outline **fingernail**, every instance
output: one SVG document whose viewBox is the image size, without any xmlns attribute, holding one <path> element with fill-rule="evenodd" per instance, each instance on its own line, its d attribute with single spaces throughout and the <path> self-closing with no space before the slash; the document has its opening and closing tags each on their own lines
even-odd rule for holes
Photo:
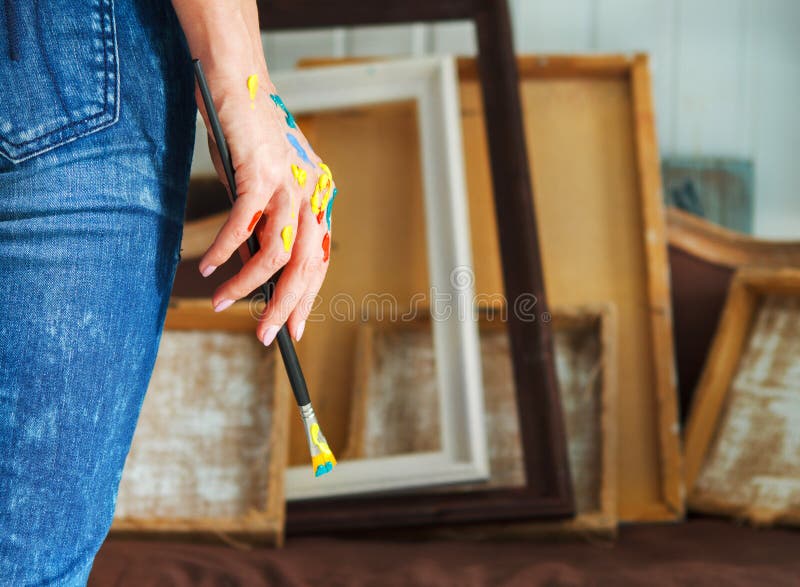
<svg viewBox="0 0 800 587">
<path fill-rule="evenodd" d="M 234 302 L 234 300 L 228 299 L 222 299 L 218 304 L 214 306 L 214 310 L 215 312 L 219 312 L 223 311 L 231 306 Z"/>
<path fill-rule="evenodd" d="M 299 342 L 303 334 L 306 322 L 305 320 L 304 320 L 297 326 L 295 334 L 295 340 Z"/>
<path fill-rule="evenodd" d="M 211 265 L 210 265 L 200 270 L 203 277 L 207 277 L 211 275 L 217 268 L 217 266 Z"/>
<path fill-rule="evenodd" d="M 272 325 L 267 328 L 263 337 L 262 341 L 265 346 L 269 346 L 272 343 L 281 327 Z"/>
</svg>

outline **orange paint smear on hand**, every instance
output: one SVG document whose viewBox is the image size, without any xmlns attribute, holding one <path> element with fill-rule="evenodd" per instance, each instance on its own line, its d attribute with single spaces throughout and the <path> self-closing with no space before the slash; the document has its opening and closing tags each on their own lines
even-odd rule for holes
<svg viewBox="0 0 800 587">
<path fill-rule="evenodd" d="M 317 219 L 318 224 L 321 224 L 322 220 L 323 219 L 325 214 L 325 210 L 324 209 L 320 209 L 320 210 L 316 217 Z"/>
<path fill-rule="evenodd" d="M 330 256 L 330 233 L 326 233 L 323 239 L 322 244 L 322 248 L 324 255 L 323 261 L 327 262 Z"/>
<path fill-rule="evenodd" d="M 254 214 L 247 228 L 248 232 L 252 232 L 257 223 L 260 219 L 262 215 L 262 211 L 259 211 Z"/>
</svg>

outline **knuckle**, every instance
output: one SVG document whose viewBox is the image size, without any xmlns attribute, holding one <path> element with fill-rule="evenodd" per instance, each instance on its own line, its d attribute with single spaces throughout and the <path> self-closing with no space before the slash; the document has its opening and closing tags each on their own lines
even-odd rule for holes
<svg viewBox="0 0 800 587">
<path fill-rule="evenodd" d="M 270 254 L 265 255 L 264 260 L 263 267 L 270 270 L 276 270 L 281 267 L 282 267 L 288 263 L 291 257 L 291 253 L 284 250 L 280 250 Z"/>
<path fill-rule="evenodd" d="M 268 311 L 270 321 L 285 322 L 292 310 L 295 304 L 292 294 L 286 294 L 279 298 L 274 298 L 270 302 Z"/>
<path fill-rule="evenodd" d="M 232 228 L 231 232 L 231 236 L 234 241 L 238 244 L 244 241 L 249 237 L 249 233 L 244 226 L 239 225 Z"/>
<path fill-rule="evenodd" d="M 221 296 L 225 298 L 237 300 L 242 298 L 248 294 L 250 290 L 246 288 L 243 282 L 232 282 L 224 291 Z"/>
<path fill-rule="evenodd" d="M 312 276 L 324 270 L 325 264 L 322 257 L 314 256 L 305 258 L 301 263 L 300 270 L 304 276 Z"/>
<path fill-rule="evenodd" d="M 317 294 L 313 293 L 305 293 L 300 299 L 296 310 L 298 317 L 303 319 L 307 317 L 310 313 L 315 303 L 317 298 Z"/>
<path fill-rule="evenodd" d="M 252 273 L 245 273 L 242 271 L 233 278 L 230 283 L 230 293 L 240 298 L 245 296 L 258 287 L 260 283 L 259 276 Z"/>
<path fill-rule="evenodd" d="M 274 186 L 278 184 L 282 179 L 280 171 L 276 167 L 272 166 L 264 166 L 261 171 L 259 179 L 264 186 Z"/>
<path fill-rule="evenodd" d="M 247 289 L 248 283 L 248 275 L 242 270 L 234 276 L 226 283 L 220 287 L 219 292 L 223 297 L 230 299 L 238 299 L 246 295 L 251 291 Z"/>
</svg>

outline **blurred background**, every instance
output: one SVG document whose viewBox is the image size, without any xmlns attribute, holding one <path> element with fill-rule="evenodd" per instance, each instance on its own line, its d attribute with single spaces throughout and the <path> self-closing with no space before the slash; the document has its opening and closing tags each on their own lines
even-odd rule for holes
<svg viewBox="0 0 800 587">
<path fill-rule="evenodd" d="M 353 104 L 309 107 L 293 112 L 310 143 L 332 169 L 338 186 L 330 270 L 303 341 L 296 345 L 318 416 L 340 465 L 322 482 L 309 475 L 307 439 L 292 402 L 280 355 L 253 340 L 251 329 L 263 301 L 253 297 L 216 316 L 207 298 L 239 265 L 229 263 L 205 281 L 196 263 L 226 217 L 227 199 L 213 172 L 200 119 L 180 264 L 156 370 L 123 479 L 114 529 L 95 566 L 94 584 L 259 585 L 639 585 L 796 584 L 800 571 L 800 349 L 800 145 L 800 2 L 793 0 L 508 0 L 522 112 L 491 146 L 489 139 L 510 107 L 500 71 L 512 63 L 511 55 L 493 51 L 488 74 L 476 67 L 477 25 L 466 21 L 261 32 L 265 55 L 275 80 L 310 74 L 307 93 L 282 95 L 290 111 L 300 102 L 324 104 L 325 93 L 348 96 Z M 434 313 L 433 283 L 448 272 L 452 286 L 463 280 L 477 317 L 467 329 Z M 495 180 L 529 164 L 538 238 L 516 220 L 523 214 Z M 543 289 L 506 296 L 508 281 L 526 282 L 532 260 L 542 265 Z M 362 100 L 376 75 L 386 80 L 386 96 L 400 87 L 417 88 L 401 99 Z M 320 81 L 332 67 L 347 81 L 333 89 Z M 509 229 L 522 252 L 497 244 Z M 515 132 L 524 133 L 528 160 L 513 145 Z M 510 344 L 508 320 L 527 323 Z M 497 93 L 499 107 L 489 116 L 483 97 Z M 533 296 L 528 315 L 519 316 L 521 296 Z M 455 252 L 470 250 L 471 261 L 458 266 Z"/>
<path fill-rule="evenodd" d="M 752 232 L 761 237 L 796 238 L 800 209 L 800 168 L 794 162 L 800 143 L 800 120 L 795 101 L 800 92 L 800 37 L 796 31 L 800 18 L 800 4 L 793 0 L 576 0 L 557 2 L 547 0 L 509 0 L 516 52 L 523 54 L 565 54 L 647 52 L 651 61 L 659 147 L 663 157 L 729 158 L 750 167 L 753 175 Z M 271 33 L 262 36 L 269 66 L 280 69 L 291 68 L 303 57 L 414 56 L 438 54 L 476 55 L 474 24 L 467 22 Z"/>
</svg>

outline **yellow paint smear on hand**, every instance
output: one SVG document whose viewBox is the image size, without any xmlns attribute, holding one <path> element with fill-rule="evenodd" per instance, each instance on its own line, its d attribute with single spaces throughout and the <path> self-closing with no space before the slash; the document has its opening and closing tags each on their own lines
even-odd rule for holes
<svg viewBox="0 0 800 587">
<path fill-rule="evenodd" d="M 282 230 L 280 234 L 283 241 L 283 245 L 286 252 L 290 251 L 292 245 L 293 239 L 293 227 L 290 225 L 286 225 Z"/>
<path fill-rule="evenodd" d="M 300 186 L 304 186 L 307 178 L 307 172 L 299 166 L 292 164 L 291 166 L 292 172 L 297 182 Z"/>
<path fill-rule="evenodd" d="M 332 191 L 332 175 L 328 166 L 323 163 L 318 163 L 323 172 L 318 179 L 314 192 L 311 197 L 311 202 L 312 212 L 316 215 L 327 206 L 328 201 Z M 320 194 L 322 194 L 322 200 L 320 200 Z"/>
<path fill-rule="evenodd" d="M 332 191 L 333 190 L 329 189 L 325 192 L 325 194 L 322 201 L 321 206 L 322 209 L 326 209 L 331 195 Z"/>
<path fill-rule="evenodd" d="M 312 211 L 314 215 L 318 214 L 321 208 L 319 194 L 320 188 L 318 183 L 312 195 L 310 200 Z"/>
<path fill-rule="evenodd" d="M 251 74 L 247 79 L 247 89 L 248 87 L 251 103 L 251 109 L 255 109 L 255 100 L 257 95 L 258 85 L 258 74 Z"/>
</svg>

